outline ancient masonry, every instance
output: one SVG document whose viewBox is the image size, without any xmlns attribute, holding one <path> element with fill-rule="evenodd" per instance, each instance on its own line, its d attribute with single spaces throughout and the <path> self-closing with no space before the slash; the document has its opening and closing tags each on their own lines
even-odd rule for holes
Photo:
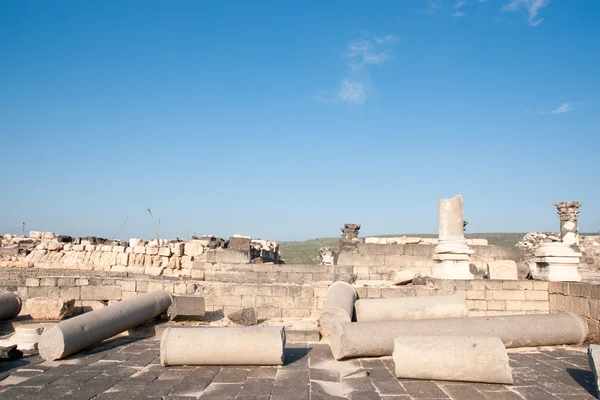
<svg viewBox="0 0 600 400">
<path fill-rule="evenodd" d="M 438 202 L 439 238 L 398 237 L 394 238 L 359 238 L 360 224 L 344 224 L 338 248 L 321 248 L 318 265 L 285 264 L 276 242 L 235 235 L 228 239 L 206 236 L 189 240 L 112 240 L 63 236 L 48 232 L 30 232 L 29 237 L 4 235 L 0 248 L 0 298 L 0 320 L 9 320 L 10 336 L 0 330 L 0 358 L 18 358 L 23 351 L 37 352 L 46 360 L 61 360 L 165 314 L 170 321 L 154 322 L 156 333 L 161 325 L 160 364 L 164 367 L 183 365 L 286 365 L 286 342 L 326 339 L 334 359 L 389 356 L 397 378 L 483 382 L 510 385 L 515 383 L 506 348 L 563 345 L 600 341 L 600 289 L 596 263 L 600 242 L 597 238 L 579 236 L 577 224 L 581 202 L 555 202 L 560 219 L 560 234 L 530 233 L 515 247 L 490 246 L 485 239 L 465 239 L 462 195 Z M 285 319 L 300 319 L 310 327 L 296 332 Z M 589 355 L 594 372 L 600 350 L 592 346 Z M 50 322 L 21 324 L 24 318 Z M 351 392 L 336 392 L 339 397 L 353 398 Z"/>
</svg>

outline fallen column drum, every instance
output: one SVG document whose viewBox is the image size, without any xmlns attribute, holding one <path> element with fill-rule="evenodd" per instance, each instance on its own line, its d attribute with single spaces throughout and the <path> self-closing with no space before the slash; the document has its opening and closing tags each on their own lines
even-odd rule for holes
<svg viewBox="0 0 600 400">
<path fill-rule="evenodd" d="M 271 326 L 267 327 L 167 327 L 162 335 L 160 349 L 160 358 L 162 366 L 185 365 L 282 365 L 284 360 L 285 332 L 284 327 Z"/>
<path fill-rule="evenodd" d="M 505 346 L 499 338 L 495 337 L 471 336 L 400 336 L 395 338 L 394 343 L 393 358 L 395 369 L 395 374 L 397 378 L 478 382 L 505 384 L 513 384 L 513 380 L 507 352 Z"/>
<path fill-rule="evenodd" d="M 171 296 L 167 291 L 160 290 L 144 294 L 61 322 L 43 333 L 38 347 L 41 357 L 47 360 L 58 360 L 141 324 L 166 312 L 172 301 Z"/>
<path fill-rule="evenodd" d="M 538 346 L 547 346 L 565 344 L 581 344 L 586 337 L 588 332 L 587 324 L 578 315 L 569 313 L 559 314 L 496 316 L 465 318 L 448 318 L 396 321 L 374 322 L 335 323 L 333 329 L 330 340 L 330 345 L 333 355 L 337 359 L 352 357 L 387 356 L 392 355 L 395 337 L 405 335 L 429 335 L 433 333 L 444 336 L 458 336 L 465 335 L 498 337 L 507 348 Z"/>
</svg>

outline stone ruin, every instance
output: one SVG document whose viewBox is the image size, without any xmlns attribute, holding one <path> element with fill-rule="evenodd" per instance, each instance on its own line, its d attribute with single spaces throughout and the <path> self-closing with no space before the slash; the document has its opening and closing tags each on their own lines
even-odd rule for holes
<svg viewBox="0 0 600 400">
<path fill-rule="evenodd" d="M 281 365 L 286 369 L 286 341 L 319 341 L 321 336 L 328 337 L 332 356 L 337 359 L 390 356 L 396 378 L 484 382 L 510 385 L 514 383 L 507 348 L 581 344 L 584 340 L 600 342 L 600 286 L 580 281 L 579 269 L 588 240 L 577 233 L 577 202 L 557 203 L 562 226 L 560 236 L 528 234 L 520 245 L 512 247 L 490 246 L 485 240 L 465 239 L 461 196 L 439 201 L 439 238 L 358 238 L 360 224 L 345 224 L 338 249 L 324 248 L 319 252 L 320 265 L 283 264 L 277 243 L 236 235 L 227 240 L 210 236 L 185 240 L 148 241 L 137 239 L 124 242 L 93 238 L 74 238 L 34 232 L 27 238 L 5 235 L 1 246 L 0 287 L 9 290 L 0 294 L 0 319 L 12 321 L 14 335 L 0 338 L 0 358 L 19 357 L 16 347 L 36 349 L 45 360 L 60 360 L 124 332 L 130 332 L 163 314 L 171 321 L 154 321 L 155 326 L 165 324 L 161 332 L 160 365 Z M 296 317 L 318 320 L 316 329 L 294 332 L 280 317 Z M 58 322 L 22 325 L 17 322 L 26 313 L 43 321 L 42 308 Z M 517 274 L 517 263 L 532 262 L 527 280 Z M 213 325 L 227 315 L 245 327 Z M 90 312 L 83 310 L 84 302 L 97 302 Z M 590 347 L 591 364 L 595 369 L 594 354 L 598 348 Z M 406 274 L 402 280 L 394 279 L 398 273 Z"/>
<path fill-rule="evenodd" d="M 69 236 L 56 235 L 52 232 L 43 232 L 31 231 L 29 237 L 6 235 L 1 239 L 0 254 L 0 267 L 18 267 L 50 269 L 71 269 L 116 272 L 123 272 L 156 276 L 183 277 L 191 277 L 194 263 L 254 264 L 263 263 L 284 264 L 279 252 L 279 244 L 273 241 L 252 239 L 246 236 L 234 235 L 228 239 L 207 235 L 187 241 L 176 239 L 145 240 L 134 237 L 127 242 L 93 237 L 74 238 Z"/>
</svg>

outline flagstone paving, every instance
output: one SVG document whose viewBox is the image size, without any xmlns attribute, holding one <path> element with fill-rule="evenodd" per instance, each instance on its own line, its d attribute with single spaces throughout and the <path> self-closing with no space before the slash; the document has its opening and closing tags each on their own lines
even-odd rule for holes
<svg viewBox="0 0 600 400">
<path fill-rule="evenodd" d="M 235 366 L 189 366 L 161 367 L 159 361 L 159 340 L 152 338 L 146 339 L 116 338 L 57 362 L 46 362 L 36 354 L 27 355 L 20 360 L 0 363 L 0 399 L 28 399 L 106 400 L 151 399 L 186 400 L 196 399 L 243 400 L 326 400 L 340 399 L 361 400 L 383 399 L 388 400 L 454 399 L 493 400 L 558 400 L 594 399 L 595 388 L 584 346 L 569 346 L 509 351 L 515 384 L 507 385 L 395 379 L 392 357 L 361 359 L 335 362 L 327 344 L 287 344 L 285 352 L 285 365 L 280 367 Z"/>
</svg>

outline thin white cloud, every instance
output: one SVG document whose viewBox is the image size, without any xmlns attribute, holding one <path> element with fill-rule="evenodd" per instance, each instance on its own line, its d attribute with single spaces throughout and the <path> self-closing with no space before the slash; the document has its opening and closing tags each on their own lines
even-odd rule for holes
<svg viewBox="0 0 600 400">
<path fill-rule="evenodd" d="M 454 4 L 453 8 L 457 10 L 459 9 L 466 5 L 468 3 L 464 0 L 459 0 Z"/>
<path fill-rule="evenodd" d="M 543 18 L 538 18 L 538 15 L 541 9 L 549 4 L 550 0 L 512 0 L 508 3 L 501 9 L 506 12 L 513 12 L 522 10 L 526 10 L 528 14 L 528 21 L 531 26 L 536 26 L 540 24 L 543 20 Z"/>
<path fill-rule="evenodd" d="M 551 111 L 553 115 L 554 114 L 560 114 L 572 111 L 573 109 L 572 104 L 568 102 L 561 105 L 557 108 Z"/>
<path fill-rule="evenodd" d="M 313 97 L 317 101 L 324 103 L 343 103 L 353 105 L 364 105 L 370 94 L 372 92 L 368 70 L 371 65 L 381 65 L 387 62 L 391 56 L 391 46 L 399 40 L 394 34 L 381 37 L 376 37 L 365 39 L 359 39 L 349 42 L 347 50 L 341 53 L 342 58 L 346 60 L 349 71 L 342 79 L 338 88 L 334 91 L 321 91 Z"/>
<path fill-rule="evenodd" d="M 537 115 L 542 115 L 555 114 L 555 115 L 573 111 L 575 108 L 571 102 L 567 102 L 560 105 L 560 106 L 555 109 L 551 110 L 544 110 L 536 112 Z M 528 109 L 526 112 L 530 112 Z"/>
<path fill-rule="evenodd" d="M 456 12 L 452 14 L 455 17 L 462 17 L 466 16 L 466 13 L 464 12 L 459 12 L 461 11 L 457 12 Z"/>
<path fill-rule="evenodd" d="M 367 97 L 368 87 L 366 83 L 362 81 L 358 80 L 355 81 L 347 79 L 343 79 L 341 83 L 340 88 L 337 95 L 340 100 L 345 103 L 359 105 L 364 105 Z"/>
</svg>

